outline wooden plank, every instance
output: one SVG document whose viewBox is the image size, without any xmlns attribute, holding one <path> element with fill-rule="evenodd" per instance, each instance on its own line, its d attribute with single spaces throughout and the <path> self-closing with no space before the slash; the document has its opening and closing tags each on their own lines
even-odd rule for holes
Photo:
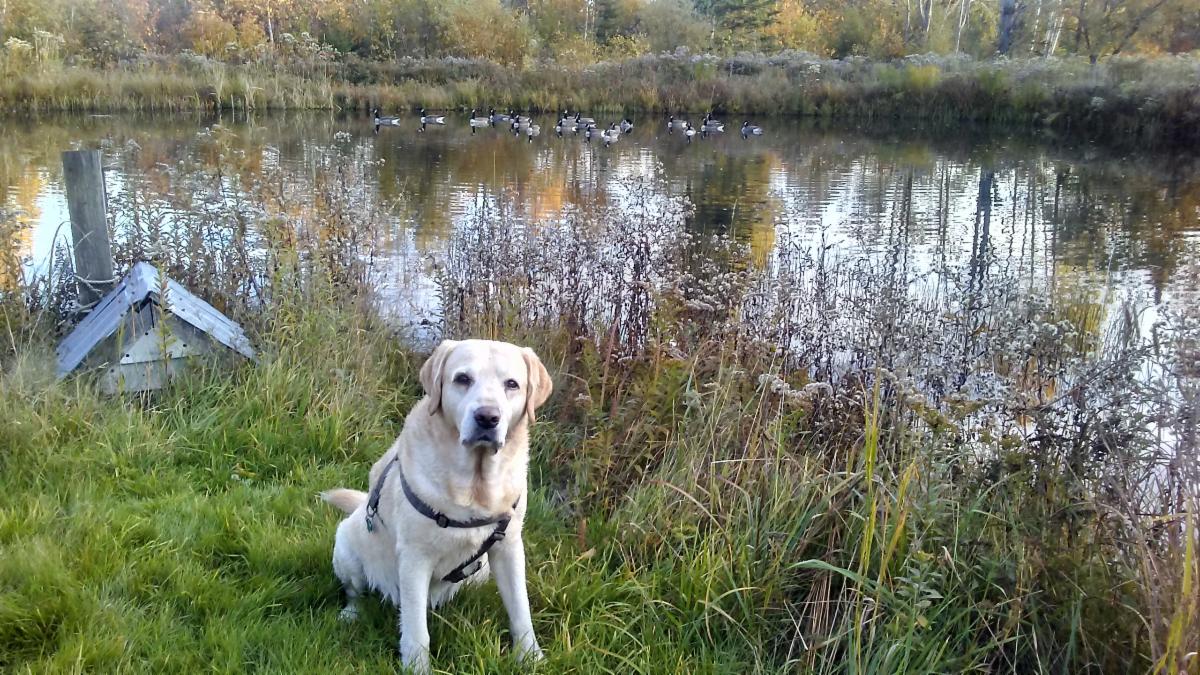
<svg viewBox="0 0 1200 675">
<path fill-rule="evenodd" d="M 63 151 L 62 156 L 66 194 L 70 216 L 74 258 L 81 306 L 91 307 L 115 284 L 113 261 L 106 219 L 106 195 L 101 163 L 101 154 L 99 150 Z"/>
<path fill-rule="evenodd" d="M 160 313 L 175 322 L 173 332 L 179 335 L 194 333 L 194 339 L 185 339 L 179 346 L 187 345 L 188 350 L 210 351 L 209 345 L 200 342 L 214 341 L 251 360 L 255 359 L 255 352 L 242 327 L 168 277 L 163 279 L 156 268 L 145 262 L 137 262 L 129 272 L 62 341 L 57 349 L 58 363 L 58 377 L 62 378 L 85 363 L 90 367 L 106 364 L 117 366 L 131 365 L 120 363 L 127 347 L 153 329 Z M 190 351 L 173 351 L 168 355 L 174 359 L 187 355 Z M 164 303 L 158 292 L 165 286 L 167 296 Z"/>
<path fill-rule="evenodd" d="M 63 377 L 76 368 L 85 360 L 96 345 L 119 330 L 134 301 L 138 298 L 137 279 L 128 275 L 118 284 L 116 288 L 101 300 L 94 308 L 60 343 L 57 349 L 58 363 L 58 377 Z"/>
</svg>

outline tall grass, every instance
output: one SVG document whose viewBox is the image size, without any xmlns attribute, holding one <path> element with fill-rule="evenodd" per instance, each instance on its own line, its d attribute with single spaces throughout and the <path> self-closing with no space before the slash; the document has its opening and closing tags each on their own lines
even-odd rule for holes
<svg viewBox="0 0 1200 675">
<path fill-rule="evenodd" d="M 861 120 L 898 118 L 939 122 L 969 121 L 1056 130 L 1091 138 L 1128 138 L 1161 144 L 1200 143 L 1200 62 L 1190 57 L 1149 58 L 1115 57 L 1093 65 L 1085 59 L 1023 59 L 984 62 L 943 56 L 919 56 L 891 62 L 872 62 L 857 58 L 830 60 L 802 53 L 725 58 L 681 53 L 649 56 L 581 68 L 545 63 L 519 70 L 465 59 L 406 60 L 384 63 L 365 62 L 350 57 L 338 62 L 230 65 L 198 57 L 153 59 L 113 70 L 52 68 L 11 76 L 0 84 L 0 107 L 10 111 L 95 111 L 229 109 L 404 109 L 420 107 L 447 110 L 494 107 L 539 111 L 574 110 L 655 113 L 714 110 L 727 115 L 795 114 Z"/>
<path fill-rule="evenodd" d="M 622 535 L 634 567 L 673 557 L 724 560 L 729 566 L 688 594 L 717 604 L 706 623 L 736 634 L 759 631 L 754 648 L 762 668 L 788 663 L 816 671 L 1129 671 L 1179 665 L 1197 645 L 1174 626 L 1194 620 L 1194 529 L 1186 523 L 1196 504 L 1195 446 L 1195 382 L 1190 354 L 1200 326 L 1186 297 L 1145 337 L 1126 314 L 1104 327 L 1089 319 L 1088 300 L 992 278 L 985 287 L 976 276 L 990 263 L 978 259 L 915 292 L 875 260 L 826 260 L 791 242 L 781 242 L 765 271 L 749 267 L 750 252 L 732 241 L 699 239 L 684 232 L 684 207 L 649 198 L 635 214 L 586 210 L 559 227 L 536 226 L 502 210 L 481 217 L 450 249 L 441 269 L 448 331 L 512 337 L 542 345 L 569 375 L 564 399 L 581 407 L 560 417 L 583 429 L 578 443 L 553 452 L 552 470 L 568 491 L 563 502 L 618 515 L 632 530 Z"/>
<path fill-rule="evenodd" d="M 979 270 L 1004 274 L 984 258 L 916 288 L 868 259 L 831 259 L 784 240 L 762 266 L 736 241 L 686 232 L 686 208 L 629 184 L 625 209 L 579 208 L 562 222 L 532 222 L 499 197 L 454 235 L 435 264 L 444 335 L 505 338 L 535 347 L 555 374 L 556 393 L 534 432 L 528 545 L 532 604 L 550 672 L 1196 672 L 1197 439 L 1200 269 L 1186 272 L 1184 294 L 1144 336 L 1126 315 L 1098 324 L 1087 300 L 1018 282 L 979 284 Z M 391 335 L 370 288 L 374 234 L 387 229 L 389 213 L 362 207 L 365 178 L 332 155 L 316 164 L 309 189 L 292 189 L 269 172 L 244 190 L 246 204 L 197 199 L 187 211 L 192 239 L 171 243 L 144 200 L 117 203 L 143 212 L 114 231 L 121 258 L 150 257 L 239 316 L 255 336 L 263 360 L 230 373 L 203 366 L 161 394 L 137 400 L 105 399 L 85 377 L 54 383 L 44 329 L 57 320 L 54 299 L 70 287 L 0 297 L 8 331 L 0 376 L 0 548 L 0 667 L 11 671 L 248 669 L 347 672 L 394 667 L 392 610 L 374 604 L 354 628 L 337 623 L 338 590 L 328 562 L 336 515 L 315 500 L 316 492 L 337 484 L 359 487 L 420 392 L 416 376 L 423 354 Z M 435 665 L 449 672 L 518 672 L 503 640 L 504 614 L 493 589 L 470 591 L 432 620 Z M 203 179 L 160 197 L 184 200 L 213 192 Z M 236 167 L 220 164 L 210 180 L 236 175 Z M 238 234 L 253 219 L 255 239 Z"/>
</svg>

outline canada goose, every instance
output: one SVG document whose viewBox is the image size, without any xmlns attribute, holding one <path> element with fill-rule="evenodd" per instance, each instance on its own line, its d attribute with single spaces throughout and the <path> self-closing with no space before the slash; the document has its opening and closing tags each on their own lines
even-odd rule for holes
<svg viewBox="0 0 1200 675">
<path fill-rule="evenodd" d="M 602 133 L 605 147 L 608 147 L 619 140 L 621 132 L 617 127 L 617 123 L 612 123 L 609 128 Z"/>
<path fill-rule="evenodd" d="M 531 124 L 524 128 L 527 136 L 528 142 L 532 143 L 534 137 L 540 135 L 540 125 L 535 124 Z"/>
<path fill-rule="evenodd" d="M 574 125 L 569 123 L 566 116 L 566 111 L 564 111 L 564 115 L 558 120 L 554 128 L 557 135 L 562 136 L 563 131 L 574 131 Z"/>
<path fill-rule="evenodd" d="M 596 133 L 596 127 L 591 125 L 590 125 L 585 128 L 584 134 L 585 142 L 589 142 Z"/>
<path fill-rule="evenodd" d="M 476 109 L 472 109 L 469 118 L 469 125 L 473 134 L 476 133 L 476 129 L 486 127 L 490 125 L 490 119 L 486 117 L 476 117 Z"/>
<path fill-rule="evenodd" d="M 670 133 L 674 129 L 686 129 L 690 124 L 686 121 L 681 119 L 676 119 L 673 115 L 668 118 L 668 132 Z"/>
<path fill-rule="evenodd" d="M 744 121 L 741 127 L 741 133 L 743 137 L 751 135 L 760 136 L 763 134 L 762 128 L 758 126 L 752 126 L 748 121 Z"/>
<path fill-rule="evenodd" d="M 685 122 L 684 135 L 686 136 L 688 143 L 691 143 L 693 137 L 696 133 L 696 131 L 689 122 Z"/>
<path fill-rule="evenodd" d="M 375 108 L 372 112 L 375 132 L 378 133 L 380 126 L 400 126 L 400 119 L 397 117 L 379 117 L 379 108 Z"/>
<path fill-rule="evenodd" d="M 621 121 L 620 126 L 620 131 L 623 133 L 628 133 L 634 129 L 634 125 L 630 119 L 626 118 Z"/>
<path fill-rule="evenodd" d="M 701 126 L 701 130 L 704 134 L 716 132 L 724 132 L 725 125 L 715 119 L 713 119 L 711 113 L 707 113 Z"/>
<path fill-rule="evenodd" d="M 575 117 L 575 122 L 582 125 L 589 126 L 594 126 L 596 122 L 594 118 L 586 117 L 581 117 L 581 113 L 577 113 Z"/>
<path fill-rule="evenodd" d="M 526 125 L 530 123 L 531 119 L 529 116 L 516 114 L 514 110 L 509 110 L 509 118 L 514 121 L 522 125 Z"/>
<path fill-rule="evenodd" d="M 427 115 L 425 109 L 421 108 L 418 113 L 421 126 L 418 132 L 423 132 L 428 124 L 445 125 L 445 120 L 444 116 Z"/>
<path fill-rule="evenodd" d="M 509 116 L 504 114 L 495 112 L 494 108 L 489 108 L 489 120 L 493 125 L 509 121 Z"/>
</svg>

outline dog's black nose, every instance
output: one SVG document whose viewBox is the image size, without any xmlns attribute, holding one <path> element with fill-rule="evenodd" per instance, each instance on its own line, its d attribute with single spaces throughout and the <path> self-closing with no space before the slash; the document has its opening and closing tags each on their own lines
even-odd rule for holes
<svg viewBox="0 0 1200 675">
<path fill-rule="evenodd" d="M 478 426 L 483 429 L 493 429 L 498 426 L 500 419 L 500 412 L 498 408 L 492 407 L 481 407 L 476 412 L 474 416 L 475 421 Z"/>
</svg>

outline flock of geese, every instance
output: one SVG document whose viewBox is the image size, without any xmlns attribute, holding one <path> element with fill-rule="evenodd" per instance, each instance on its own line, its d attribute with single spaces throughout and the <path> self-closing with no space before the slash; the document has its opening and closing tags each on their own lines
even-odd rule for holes
<svg viewBox="0 0 1200 675">
<path fill-rule="evenodd" d="M 634 129 L 634 123 L 628 118 L 610 123 L 607 128 L 601 129 L 594 118 L 584 116 L 578 111 L 572 117 L 568 111 L 564 110 L 553 128 L 559 138 L 566 134 L 582 135 L 586 143 L 595 141 L 609 147 Z M 541 132 L 540 125 L 534 123 L 530 116 L 518 114 L 511 110 L 507 113 L 497 113 L 493 107 L 486 116 L 477 116 L 477 109 L 472 109 L 467 120 L 473 135 L 479 128 L 508 128 L 516 137 L 525 136 L 530 144 Z M 669 116 L 666 125 L 667 134 L 674 134 L 677 130 L 690 144 L 696 135 L 703 137 L 725 132 L 725 124 L 715 119 L 710 112 L 705 115 L 698 128 L 688 121 Z M 418 133 L 424 132 L 429 125 L 445 125 L 445 115 L 428 115 L 423 107 L 417 111 Z M 401 118 L 380 116 L 377 108 L 372 111 L 375 134 L 383 127 L 401 127 Z M 748 120 L 742 123 L 739 132 L 744 139 L 763 135 L 763 128 L 750 124 Z"/>
</svg>

